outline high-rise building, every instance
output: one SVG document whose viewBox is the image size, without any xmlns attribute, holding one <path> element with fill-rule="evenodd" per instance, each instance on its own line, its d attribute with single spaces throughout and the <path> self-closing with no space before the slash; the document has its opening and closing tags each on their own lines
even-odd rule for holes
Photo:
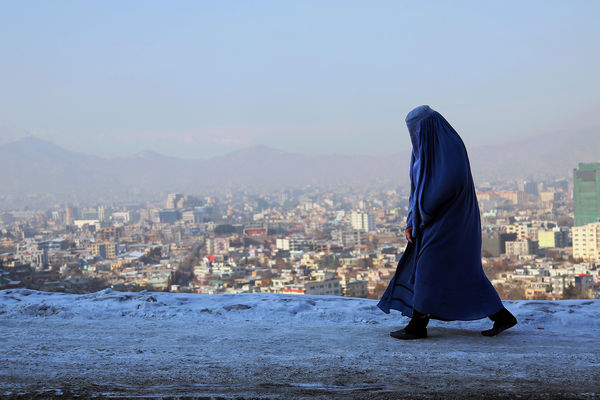
<svg viewBox="0 0 600 400">
<path fill-rule="evenodd" d="M 184 198 L 185 197 L 181 194 L 177 193 L 170 193 L 172 194 L 168 194 L 166 202 L 166 209 L 170 209 L 183 208 Z"/>
<path fill-rule="evenodd" d="M 177 221 L 179 214 L 177 210 L 160 210 L 158 214 L 159 214 L 159 219 L 160 223 L 174 223 Z"/>
<path fill-rule="evenodd" d="M 579 168 L 574 169 L 573 182 L 574 180 L 574 222 L 575 226 L 581 226 L 593 222 L 597 222 L 600 217 L 600 163 L 579 163 Z"/>
<path fill-rule="evenodd" d="M 357 230 L 361 230 L 366 232 L 370 232 L 375 231 L 375 215 L 363 212 L 353 212 L 351 215 L 351 225 L 353 229 Z"/>
<path fill-rule="evenodd" d="M 68 205 L 65 210 L 65 223 L 68 225 L 72 224 L 75 219 L 78 219 L 78 211 L 77 207 L 70 205 Z"/>
<path fill-rule="evenodd" d="M 539 195 L 538 194 L 538 183 L 534 181 L 528 180 L 530 181 L 524 181 L 521 186 L 522 186 L 522 190 L 521 188 L 519 189 L 523 191 L 526 193 L 535 196 Z"/>
<path fill-rule="evenodd" d="M 98 218 L 99 220 L 103 222 L 108 220 L 112 213 L 111 209 L 104 206 L 100 206 L 97 208 Z"/>
</svg>

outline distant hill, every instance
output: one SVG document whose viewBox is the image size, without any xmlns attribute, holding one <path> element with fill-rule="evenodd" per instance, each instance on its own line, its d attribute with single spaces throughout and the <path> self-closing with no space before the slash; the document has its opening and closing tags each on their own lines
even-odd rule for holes
<svg viewBox="0 0 600 400">
<path fill-rule="evenodd" d="M 596 130 L 588 130 L 576 132 L 560 132 L 535 136 L 516 141 L 494 146 L 485 146 L 474 148 L 470 153 L 472 168 L 474 176 L 483 179 L 490 179 L 506 177 L 512 178 L 543 177 L 556 177 L 571 176 L 572 170 L 581 162 L 595 162 L 600 160 L 600 128 Z"/>
<path fill-rule="evenodd" d="M 0 177 L 0 194 L 22 195 L 36 193 L 62 194 L 67 193 L 84 193 L 88 195 L 137 191 L 175 191 L 194 192 L 217 187 L 258 187 L 293 186 L 301 184 L 321 184 L 345 182 L 363 182 L 374 179 L 397 180 L 399 175 L 405 176 L 408 153 L 399 157 L 394 155 L 385 157 L 344 155 L 312 156 L 286 152 L 263 146 L 254 146 L 224 155 L 207 159 L 193 160 L 170 157 L 148 151 L 127 157 L 103 158 L 66 150 L 50 142 L 31 137 L 0 146 L 0 167 L 4 173 Z"/>
<path fill-rule="evenodd" d="M 148 151 L 127 157 L 105 158 L 69 151 L 50 142 L 32 137 L 26 138 L 0 146 L 0 195 L 57 194 L 85 194 L 89 196 L 112 194 L 173 191 L 193 193 L 216 187 L 258 187 L 267 188 L 308 184 L 322 184 L 360 182 L 382 180 L 403 184 L 408 182 L 409 151 L 401 152 L 385 156 L 349 155 L 327 155 L 313 156 L 287 152 L 260 145 L 236 151 L 222 156 L 196 160 L 175 158 Z M 543 135 L 501 145 L 477 147 L 469 149 L 473 173 L 477 180 L 502 178 L 555 177 L 569 176 L 578 162 L 592 162 L 600 159 L 600 135 L 590 131 L 574 133 L 556 133 Z"/>
</svg>

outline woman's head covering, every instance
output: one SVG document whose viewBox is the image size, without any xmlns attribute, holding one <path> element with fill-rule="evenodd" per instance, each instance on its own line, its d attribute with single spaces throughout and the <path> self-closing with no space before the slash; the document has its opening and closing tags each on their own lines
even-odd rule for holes
<svg viewBox="0 0 600 400">
<path fill-rule="evenodd" d="M 423 105 L 416 108 L 409 112 L 405 120 L 407 125 L 413 146 L 413 150 L 417 150 L 419 146 L 418 134 L 419 122 L 434 112 L 428 105 Z"/>
</svg>

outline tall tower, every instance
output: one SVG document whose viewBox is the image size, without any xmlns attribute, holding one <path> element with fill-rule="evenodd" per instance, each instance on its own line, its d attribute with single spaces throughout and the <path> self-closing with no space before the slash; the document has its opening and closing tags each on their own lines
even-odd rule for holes
<svg viewBox="0 0 600 400">
<path fill-rule="evenodd" d="M 600 163 L 579 163 L 579 168 L 574 169 L 574 174 L 573 178 L 574 186 L 574 226 L 581 226 L 593 222 L 597 222 L 600 217 Z"/>
<path fill-rule="evenodd" d="M 77 207 L 71 205 L 67 205 L 65 211 L 65 222 L 67 225 L 72 224 L 74 220 L 78 218 L 78 211 Z"/>
</svg>

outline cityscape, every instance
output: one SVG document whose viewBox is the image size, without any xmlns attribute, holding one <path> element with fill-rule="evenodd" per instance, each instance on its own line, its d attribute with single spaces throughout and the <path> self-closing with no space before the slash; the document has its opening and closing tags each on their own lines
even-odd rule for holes
<svg viewBox="0 0 600 400">
<path fill-rule="evenodd" d="M 600 103 L 599 0 L 459 1 L 148 1 L 8 1 L 0 2 L 0 82 L 0 400 L 163 399 L 235 400 L 546 399 L 600 399 Z"/>
<path fill-rule="evenodd" d="M 347 296 L 375 299 L 380 297 L 394 273 L 397 262 L 407 244 L 404 232 L 408 207 L 408 187 L 368 184 L 334 187 L 311 186 L 264 192 L 239 191 L 207 196 L 178 193 L 165 194 L 161 203 L 111 204 L 68 204 L 45 209 L 3 210 L 0 216 L 0 289 L 25 287 L 38 290 L 86 293 L 108 288 L 121 291 L 159 291 L 207 294 L 238 293 L 274 293 Z M 581 164 L 574 169 L 573 177 L 544 181 L 479 182 L 477 190 L 482 222 L 482 261 L 485 272 L 503 299 L 551 300 L 577 298 L 600 298 L 600 163 Z"/>
</svg>

